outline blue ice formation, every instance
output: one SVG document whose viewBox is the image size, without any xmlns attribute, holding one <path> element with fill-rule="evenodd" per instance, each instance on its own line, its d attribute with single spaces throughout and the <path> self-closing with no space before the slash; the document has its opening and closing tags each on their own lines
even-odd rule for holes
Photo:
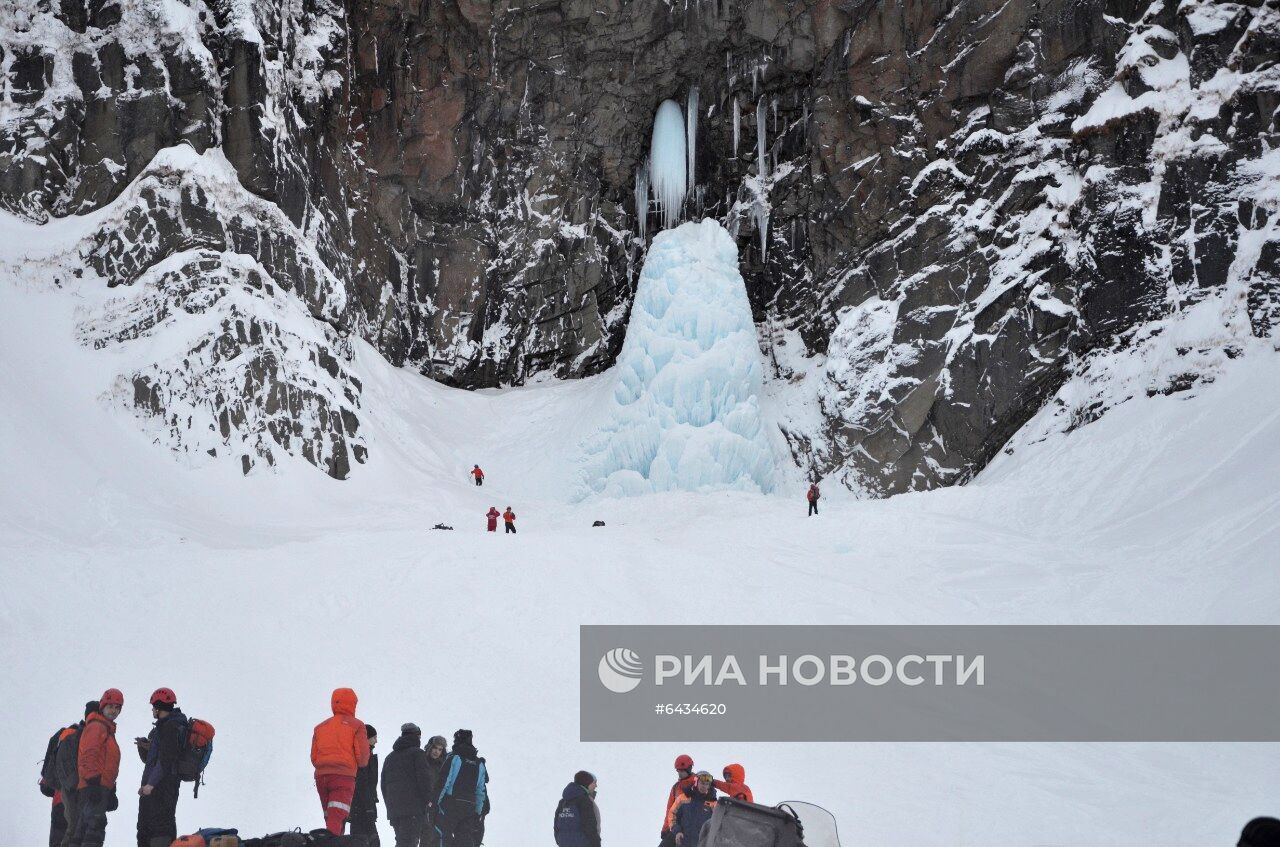
<svg viewBox="0 0 1280 847">
<path fill-rule="evenodd" d="M 718 222 L 708 219 L 698 223 L 688 222 L 655 235 L 644 263 L 624 344 L 612 374 L 615 382 L 601 428 L 584 441 L 584 480 L 589 491 L 615 496 L 628 496 L 658 491 L 738 489 L 767 492 L 774 486 L 774 460 L 759 408 L 763 371 L 751 310 L 739 271 L 736 243 Z"/>
<path fill-rule="evenodd" d="M 668 99 L 661 103 L 656 113 L 651 140 L 649 163 L 649 186 L 658 205 L 663 222 L 663 228 L 672 228 L 679 220 L 688 186 L 687 173 L 686 122 L 680 106 L 673 100 Z"/>
</svg>

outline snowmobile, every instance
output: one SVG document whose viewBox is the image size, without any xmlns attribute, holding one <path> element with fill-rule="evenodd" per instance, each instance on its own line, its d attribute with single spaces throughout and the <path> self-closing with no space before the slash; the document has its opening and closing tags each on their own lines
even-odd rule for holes
<svg viewBox="0 0 1280 847">
<path fill-rule="evenodd" d="M 791 801 L 781 803 L 774 807 L 721 797 L 699 838 L 699 847 L 840 847 L 835 819 L 829 812 L 813 804 Z"/>
</svg>

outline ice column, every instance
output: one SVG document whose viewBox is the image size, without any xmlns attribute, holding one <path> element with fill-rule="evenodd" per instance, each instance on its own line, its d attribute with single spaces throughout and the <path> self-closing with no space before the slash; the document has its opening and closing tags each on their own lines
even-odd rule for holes
<svg viewBox="0 0 1280 847">
<path fill-rule="evenodd" d="M 766 111 L 764 99 L 762 96 L 757 102 L 756 115 L 758 183 L 756 196 L 752 209 L 752 215 L 760 236 L 762 259 L 767 257 L 767 240 L 770 210 L 767 197 L 768 189 L 768 167 L 766 145 Z"/>
<path fill-rule="evenodd" d="M 665 100 L 659 107 L 655 118 L 651 142 L 649 165 L 649 186 L 659 204 L 664 228 L 670 228 L 679 221 L 688 184 L 687 179 L 686 134 L 685 120 L 679 105 L 674 100 Z"/>
<path fill-rule="evenodd" d="M 763 369 L 751 309 L 739 271 L 736 242 L 720 224 L 710 219 L 657 233 L 646 256 L 623 348 L 611 376 L 614 382 L 601 427 L 583 442 L 583 492 L 625 496 L 668 490 L 695 491 L 733 489 L 770 492 L 774 484 L 775 463 L 759 407 Z"/>
<path fill-rule="evenodd" d="M 689 190 L 696 188 L 695 168 L 699 97 L 698 87 L 694 86 L 689 90 L 686 113 L 687 130 L 686 135 L 687 157 L 688 166 L 687 171 L 687 185 Z"/>
</svg>

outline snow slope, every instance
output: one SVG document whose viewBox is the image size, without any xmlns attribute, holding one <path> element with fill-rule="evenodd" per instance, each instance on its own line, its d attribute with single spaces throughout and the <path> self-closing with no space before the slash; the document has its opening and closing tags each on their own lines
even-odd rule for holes
<svg viewBox="0 0 1280 847">
<path fill-rule="evenodd" d="M 674 754 L 688 751 L 703 767 L 741 761 L 759 800 L 809 799 L 834 811 L 848 845 L 1230 845 L 1246 818 L 1275 810 L 1280 764 L 1271 745 L 899 744 L 593 744 L 577 743 L 577 626 L 584 623 L 1274 623 L 1280 606 L 1274 554 L 1280 547 L 1280 356 L 1248 348 L 1192 393 L 1136 397 L 1069 433 L 1038 419 L 982 477 L 967 487 L 862 502 L 828 488 L 821 517 L 805 519 L 802 492 L 679 494 L 574 502 L 578 446 L 611 388 L 609 377 L 500 392 L 456 392 L 386 365 L 370 347 L 358 343 L 352 367 L 363 382 L 369 463 L 345 483 L 334 481 L 298 458 L 285 458 L 277 473 L 243 475 L 227 462 L 188 468 L 151 444 L 129 417 L 106 401 L 123 352 L 77 345 L 76 326 L 107 299 L 98 289 L 47 290 L 0 280 L 0 531 L 0 659 L 6 672 L 0 744 L 3 844 L 39 845 L 49 816 L 34 783 L 46 737 L 107 685 L 126 691 L 120 738 L 146 733 L 145 696 L 159 684 L 175 688 L 185 709 L 218 725 L 217 751 L 199 801 L 180 804 L 179 827 L 233 825 L 250 834 L 321 822 L 307 759 L 310 728 L 326 716 L 329 690 L 348 684 L 361 694 L 360 716 L 381 728 L 384 756 L 400 723 L 412 719 L 432 734 L 470 727 L 493 772 L 489 845 L 550 844 L 550 815 L 563 785 L 580 766 L 599 774 L 605 838 L 610 847 L 646 847 L 654 842 Z M 511 504 L 520 516 L 517 537 L 482 533 L 484 509 Z M 107 847 L 133 844 L 134 801 L 126 794 L 109 827 Z M 126 754 L 121 783 L 137 784 L 141 763 Z M 475 461 L 489 474 L 485 488 L 472 487 L 466 473 Z"/>
</svg>

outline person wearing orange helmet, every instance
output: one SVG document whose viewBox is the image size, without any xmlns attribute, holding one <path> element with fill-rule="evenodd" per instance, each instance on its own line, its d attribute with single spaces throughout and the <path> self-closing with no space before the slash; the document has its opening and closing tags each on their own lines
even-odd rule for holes
<svg viewBox="0 0 1280 847">
<path fill-rule="evenodd" d="M 138 754 L 144 765 L 139 797 L 137 828 L 137 847 L 167 847 L 177 839 L 176 813 L 180 784 L 178 772 L 178 761 L 184 747 L 188 730 L 187 719 L 177 705 L 176 696 L 172 689 L 161 687 L 151 694 L 150 703 L 155 723 L 147 738 L 134 738 Z"/>
<path fill-rule="evenodd" d="M 116 721 L 123 707 L 123 695 L 118 689 L 112 688 L 104 692 L 99 701 L 99 709 L 89 716 L 81 733 L 78 754 L 78 772 L 77 793 L 79 801 L 79 819 L 76 832 L 71 841 L 72 847 L 103 847 L 108 812 L 118 809 L 118 800 L 115 789 L 120 767 L 120 750 L 115 738 Z"/>
<path fill-rule="evenodd" d="M 692 758 L 686 754 L 677 755 L 674 763 L 677 779 L 670 790 L 664 810 L 664 818 L 661 833 L 662 845 L 675 844 L 671 834 L 672 822 L 672 817 L 677 800 L 682 797 L 685 789 L 691 787 L 695 781 L 693 774 L 694 763 Z"/>
<path fill-rule="evenodd" d="M 333 835 L 342 835 L 346 821 L 350 814 L 358 770 L 369 764 L 370 750 L 365 725 L 354 716 L 358 698 L 351 688 L 337 688 L 331 695 L 332 716 L 315 727 L 312 740 L 311 759 L 315 772 L 315 782 L 325 816 L 326 827 Z"/>
</svg>

